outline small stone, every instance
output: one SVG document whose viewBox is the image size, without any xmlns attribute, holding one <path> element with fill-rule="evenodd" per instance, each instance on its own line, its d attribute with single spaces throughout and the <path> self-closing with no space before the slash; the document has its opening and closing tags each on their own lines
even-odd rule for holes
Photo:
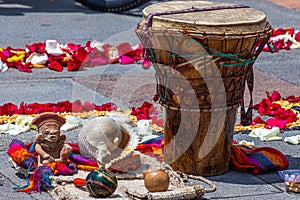
<svg viewBox="0 0 300 200">
<path fill-rule="evenodd" d="M 169 177 L 168 173 L 160 169 L 156 170 L 154 170 L 148 171 L 144 173 L 144 182 L 146 189 L 150 192 L 160 192 L 165 191 L 168 189 L 170 180 Z"/>
</svg>

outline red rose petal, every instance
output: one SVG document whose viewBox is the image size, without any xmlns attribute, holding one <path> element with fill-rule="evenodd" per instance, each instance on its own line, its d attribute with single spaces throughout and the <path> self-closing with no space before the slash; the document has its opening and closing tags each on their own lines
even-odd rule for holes
<svg viewBox="0 0 300 200">
<path fill-rule="evenodd" d="M 53 70 L 61 72 L 62 70 L 63 72 L 63 67 L 59 62 L 55 61 L 51 62 L 48 66 L 48 68 Z"/>
<path fill-rule="evenodd" d="M 127 42 L 122 42 L 124 43 L 121 43 L 117 46 L 116 47 L 118 50 L 120 55 L 128 55 L 129 52 L 133 52 L 135 50 L 133 50 L 131 45 Z"/>
<path fill-rule="evenodd" d="M 104 104 L 100 106 L 96 106 L 95 104 L 95 110 L 102 111 L 110 111 L 115 110 L 117 109 L 117 105 L 113 103 L 109 102 L 109 103 Z"/>
<path fill-rule="evenodd" d="M 84 101 L 83 110 L 86 111 L 90 111 L 95 109 L 95 105 L 87 101 L 85 103 Z"/>
<path fill-rule="evenodd" d="M 1 106 L 0 109 L 0 115 L 9 115 L 7 116 L 13 115 L 17 110 L 18 112 L 18 106 L 10 102 L 8 103 L 7 103 Z"/>
<path fill-rule="evenodd" d="M 287 120 L 275 119 L 276 118 L 271 118 L 266 121 L 266 125 L 268 125 L 272 127 L 279 127 L 280 129 L 284 129 L 287 123 Z"/>
<path fill-rule="evenodd" d="M 287 49 L 285 50 L 290 50 L 291 45 L 292 47 L 293 42 L 289 40 L 285 43 L 285 44 L 283 48 Z"/>
<path fill-rule="evenodd" d="M 150 103 L 146 101 L 145 101 L 142 106 L 138 108 L 134 108 L 133 106 L 131 113 L 131 114 L 136 116 L 138 120 L 143 119 L 150 119 L 150 108 L 154 106 Z"/>
<path fill-rule="evenodd" d="M 78 100 L 72 103 L 72 112 L 83 112 L 83 105 L 81 101 L 79 100 Z"/>
<path fill-rule="evenodd" d="M 271 103 L 273 104 L 268 105 L 267 109 L 272 110 L 276 110 L 282 107 L 280 105 L 276 103 Z"/>
<path fill-rule="evenodd" d="M 68 43 L 67 46 L 70 51 L 75 52 L 82 46 L 78 44 Z"/>
<path fill-rule="evenodd" d="M 74 61 L 69 61 L 67 64 L 68 71 L 77 71 L 81 69 L 82 67 L 83 69 L 83 67 L 82 63 Z"/>
<path fill-rule="evenodd" d="M 262 117 L 258 116 L 252 120 L 252 125 L 262 124 L 266 124 L 265 123 L 261 118 Z"/>
<path fill-rule="evenodd" d="M 285 28 L 286 32 L 290 35 L 293 36 L 295 32 L 295 29 L 292 27 L 288 27 L 290 28 Z"/>
<path fill-rule="evenodd" d="M 78 48 L 76 52 L 72 55 L 73 60 L 75 60 L 82 63 L 84 62 L 88 62 L 89 61 L 89 57 L 88 53 L 85 49 L 84 47 L 79 47 L 81 48 Z"/>
<path fill-rule="evenodd" d="M 272 35 L 272 37 L 275 37 L 279 35 L 285 34 L 286 32 L 284 29 L 280 28 L 276 29 L 274 29 L 274 31 Z"/>
<path fill-rule="evenodd" d="M 164 120 L 163 119 L 159 119 L 156 124 L 157 126 L 162 127 L 164 126 Z"/>
<path fill-rule="evenodd" d="M 26 44 L 27 49 L 31 52 L 33 53 L 34 52 L 41 53 L 45 53 L 46 45 L 45 43 L 38 42 L 30 45 L 28 45 Z"/>
<path fill-rule="evenodd" d="M 151 117 L 152 123 L 156 124 L 158 120 L 158 117 L 157 116 L 153 116 Z"/>
<path fill-rule="evenodd" d="M 290 102 L 296 102 L 300 101 L 300 96 L 298 97 L 293 96 L 289 96 L 284 99 L 287 100 Z"/>
<path fill-rule="evenodd" d="M 281 96 L 279 92 L 277 91 L 272 91 L 274 92 L 270 95 L 272 96 L 268 95 L 270 93 L 267 93 L 268 97 L 268 99 L 269 97 L 271 101 L 279 101 L 281 98 Z"/>
<path fill-rule="evenodd" d="M 86 44 L 86 48 L 87 52 L 89 52 L 93 51 L 94 48 L 91 46 L 91 41 L 87 41 Z"/>
<path fill-rule="evenodd" d="M 61 112 L 71 112 L 72 108 L 72 103 L 69 101 L 61 101 L 63 102 L 58 102 L 57 105 L 60 113 Z"/>
</svg>

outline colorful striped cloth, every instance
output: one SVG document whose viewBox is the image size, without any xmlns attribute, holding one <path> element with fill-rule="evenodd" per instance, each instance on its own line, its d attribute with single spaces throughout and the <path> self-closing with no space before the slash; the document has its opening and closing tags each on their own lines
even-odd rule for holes
<svg viewBox="0 0 300 200">
<path fill-rule="evenodd" d="M 283 153 L 271 147 L 258 147 L 243 145 L 232 145 L 231 165 L 231 169 L 236 171 L 247 172 L 255 174 L 264 173 L 275 170 L 281 170 L 285 169 L 289 166 L 289 162 Z"/>
<path fill-rule="evenodd" d="M 283 153 L 271 147 L 262 147 L 258 148 L 253 146 L 239 145 L 232 145 L 232 150 L 230 166 L 232 170 L 251 173 L 256 174 L 269 172 L 275 170 L 281 170 L 285 169 L 289 166 L 289 162 Z M 144 142 L 138 145 L 137 150 L 145 154 L 147 154 L 153 157 L 157 157 L 159 160 L 163 161 L 163 154 L 164 140 L 162 135 L 161 137 L 155 138 Z"/>
<path fill-rule="evenodd" d="M 23 168 L 28 171 L 28 176 L 26 179 L 26 185 L 22 186 L 18 186 L 14 188 L 18 191 L 30 193 L 34 191 L 42 192 L 42 188 L 52 187 L 51 186 L 50 176 L 55 175 L 72 175 L 77 172 L 78 169 L 82 170 L 91 171 L 99 168 L 97 162 L 90 160 L 80 156 L 79 152 L 78 145 L 74 143 L 67 143 L 73 148 L 73 152 L 70 154 L 68 163 L 65 164 L 61 162 L 52 162 L 46 165 L 38 167 L 37 160 L 37 154 L 34 150 L 35 143 L 32 142 L 25 145 L 23 142 L 17 139 L 13 139 L 8 149 L 7 153 L 18 166 Z"/>
<path fill-rule="evenodd" d="M 148 140 L 145 141 L 139 144 L 135 150 L 139 151 L 144 154 L 148 155 L 152 157 L 156 157 L 158 160 L 163 161 L 163 154 L 162 150 L 164 145 L 164 137 L 162 134 L 162 136 Z"/>
</svg>

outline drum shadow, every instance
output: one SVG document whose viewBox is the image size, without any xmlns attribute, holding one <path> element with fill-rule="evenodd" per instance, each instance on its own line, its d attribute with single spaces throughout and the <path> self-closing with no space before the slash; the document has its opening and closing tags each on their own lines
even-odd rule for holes
<svg viewBox="0 0 300 200">
<path fill-rule="evenodd" d="M 268 173 L 256 175 L 249 173 L 241 172 L 230 170 L 229 172 L 219 175 L 216 176 L 204 177 L 213 182 L 216 183 L 223 183 L 237 185 L 257 185 L 270 184 L 281 183 L 283 182 L 280 177 L 276 171 L 273 171 Z"/>
</svg>

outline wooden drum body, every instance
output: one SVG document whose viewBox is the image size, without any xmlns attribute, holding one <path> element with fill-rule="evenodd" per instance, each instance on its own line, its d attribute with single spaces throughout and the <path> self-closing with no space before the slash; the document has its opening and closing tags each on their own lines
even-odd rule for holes
<svg viewBox="0 0 300 200">
<path fill-rule="evenodd" d="M 215 175 L 227 172 L 229 168 L 233 131 L 236 118 L 236 108 L 242 104 L 246 82 L 251 76 L 253 63 L 272 34 L 272 28 L 266 21 L 265 15 L 261 12 L 252 8 L 229 4 L 204 1 L 173 1 L 150 5 L 143 10 L 143 18 L 135 31 L 144 45 L 147 56 L 152 62 L 156 72 L 157 88 L 161 104 L 165 106 L 166 113 L 165 132 L 165 147 L 164 151 L 165 159 L 174 169 L 187 173 L 206 176 Z"/>
</svg>

